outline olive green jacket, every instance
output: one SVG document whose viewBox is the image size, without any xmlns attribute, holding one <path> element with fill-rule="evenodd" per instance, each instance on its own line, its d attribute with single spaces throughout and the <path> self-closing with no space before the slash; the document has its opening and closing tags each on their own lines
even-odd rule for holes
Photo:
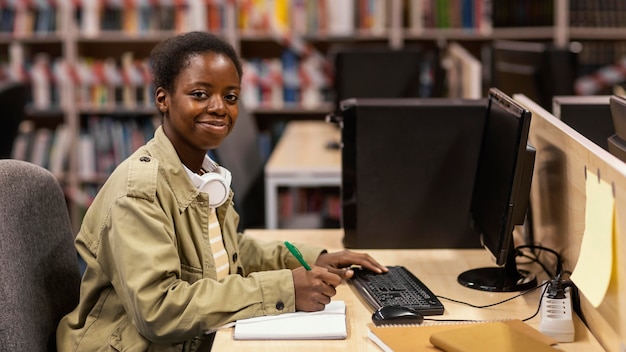
<svg viewBox="0 0 626 352">
<path fill-rule="evenodd" d="M 238 319 L 295 311 L 295 299 L 292 275 L 289 269 L 298 267 L 299 263 L 280 242 L 263 243 L 237 232 L 239 217 L 233 207 L 231 191 L 229 200 L 217 210 L 230 265 L 230 276 L 219 282 L 215 280 L 216 274 L 208 233 L 209 209 L 208 195 L 198 191 L 189 178 L 172 144 L 159 126 L 154 138 L 117 167 L 99 192 L 86 214 L 76 240 L 77 250 L 87 265 L 81 284 L 80 302 L 74 311 L 63 318 L 57 329 L 58 351 L 197 351 L 206 332 Z M 323 249 L 300 246 L 306 261 L 314 262 Z"/>
</svg>

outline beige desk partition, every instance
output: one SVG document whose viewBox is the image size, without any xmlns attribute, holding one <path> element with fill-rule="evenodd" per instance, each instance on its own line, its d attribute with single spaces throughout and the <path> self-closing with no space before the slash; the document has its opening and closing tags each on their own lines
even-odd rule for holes
<svg viewBox="0 0 626 352">
<path fill-rule="evenodd" d="M 514 98 L 532 112 L 529 140 L 537 150 L 531 195 L 531 202 L 534 218 L 535 240 L 539 244 L 558 250 L 564 257 L 564 270 L 573 270 L 579 258 L 582 240 L 586 227 L 595 225 L 586 223 L 587 192 L 586 183 L 586 175 L 592 175 L 610 184 L 613 190 L 615 206 L 615 228 L 612 253 L 596 253 L 599 262 L 603 256 L 612 255 L 613 264 L 606 294 L 600 304 L 596 308 L 584 295 L 581 299 L 582 312 L 589 328 L 607 351 L 626 351 L 626 163 L 622 162 L 568 126 L 525 96 L 516 94 Z"/>
</svg>

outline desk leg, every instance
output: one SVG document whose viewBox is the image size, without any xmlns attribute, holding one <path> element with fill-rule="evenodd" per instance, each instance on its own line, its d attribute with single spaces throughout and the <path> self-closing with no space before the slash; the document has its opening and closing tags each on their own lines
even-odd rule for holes
<svg viewBox="0 0 626 352">
<path fill-rule="evenodd" d="M 276 229 L 278 222 L 278 187 L 276 183 L 270 178 L 266 177 L 265 184 L 265 220 L 267 229 Z"/>
</svg>

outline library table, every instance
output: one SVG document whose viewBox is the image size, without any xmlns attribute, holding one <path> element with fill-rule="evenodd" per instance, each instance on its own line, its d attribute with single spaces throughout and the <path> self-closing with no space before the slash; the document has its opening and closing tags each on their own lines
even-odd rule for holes
<svg viewBox="0 0 626 352">
<path fill-rule="evenodd" d="M 387 250 L 368 250 L 367 252 L 384 265 L 404 265 L 425 283 L 435 294 L 479 305 L 497 302 L 516 295 L 518 293 L 502 293 L 484 292 L 464 287 L 457 283 L 456 278 L 459 273 L 467 269 L 494 265 L 490 255 L 483 249 L 429 249 Z M 369 340 L 367 324 L 371 321 L 371 315 L 373 311 L 349 284 L 342 284 L 337 289 L 337 295 L 332 299 L 345 301 L 346 306 L 348 337 L 344 340 L 292 341 L 283 340 L 263 341 L 242 341 L 233 339 L 233 328 L 220 329 L 216 336 L 213 351 L 266 351 L 270 352 L 293 351 L 380 351 L 376 344 Z M 513 318 L 522 319 L 532 316 L 537 309 L 541 288 L 530 293 L 507 302 L 490 308 L 479 309 L 443 300 L 445 311 L 443 316 L 436 316 L 431 318 L 452 319 L 500 320 Z M 297 243 L 307 243 L 322 246 L 331 251 L 342 250 L 343 229 L 290 230 L 245 230 L 251 235 L 263 240 L 287 240 Z M 562 343 L 557 347 L 565 351 L 578 351 L 582 352 L 603 351 L 602 347 L 578 317 L 574 314 L 575 330 L 575 341 L 571 343 Z M 538 329 L 541 320 L 536 316 L 526 322 L 531 326 Z M 539 268 L 531 267 L 533 271 Z"/>
<path fill-rule="evenodd" d="M 286 126 L 284 131 L 265 166 L 265 212 L 266 228 L 275 230 L 278 226 L 278 193 L 279 187 L 311 187 L 332 186 L 341 187 L 341 153 L 340 149 L 327 148 L 328 143 L 332 141 L 340 141 L 341 131 L 335 124 L 322 121 L 289 121 Z"/>
</svg>

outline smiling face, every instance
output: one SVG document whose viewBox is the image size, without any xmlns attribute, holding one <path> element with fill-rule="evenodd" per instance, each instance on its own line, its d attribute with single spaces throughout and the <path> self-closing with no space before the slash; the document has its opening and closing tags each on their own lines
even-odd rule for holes
<svg viewBox="0 0 626 352">
<path fill-rule="evenodd" d="M 240 91 L 240 79 L 235 65 L 228 56 L 214 53 L 204 53 L 191 56 L 187 66 L 183 68 L 174 83 L 173 93 L 159 86 L 156 91 L 156 103 L 163 116 L 163 128 L 165 133 L 171 141 L 184 164 L 192 170 L 197 171 L 208 150 L 217 148 L 232 130 L 237 119 L 238 113 L 238 102 Z"/>
</svg>

